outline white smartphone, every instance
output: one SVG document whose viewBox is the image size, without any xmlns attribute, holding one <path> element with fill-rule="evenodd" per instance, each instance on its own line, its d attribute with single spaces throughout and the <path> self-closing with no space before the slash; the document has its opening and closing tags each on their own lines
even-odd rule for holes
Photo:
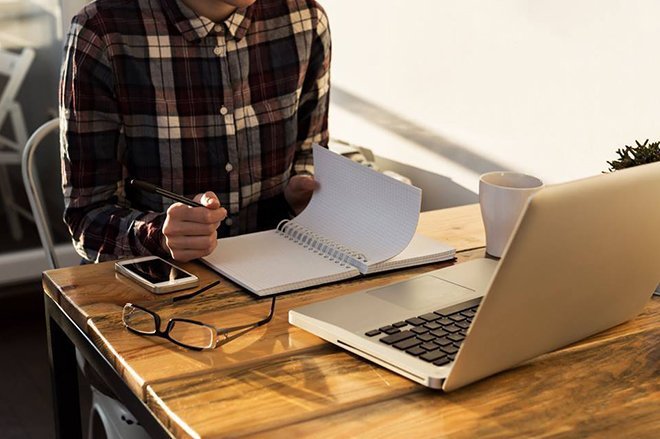
<svg viewBox="0 0 660 439">
<path fill-rule="evenodd" d="M 115 270 L 137 282 L 150 291 L 157 294 L 166 293 L 197 286 L 199 282 L 198 277 L 172 264 L 157 256 L 148 256 L 132 259 L 120 260 L 115 263 Z"/>
</svg>

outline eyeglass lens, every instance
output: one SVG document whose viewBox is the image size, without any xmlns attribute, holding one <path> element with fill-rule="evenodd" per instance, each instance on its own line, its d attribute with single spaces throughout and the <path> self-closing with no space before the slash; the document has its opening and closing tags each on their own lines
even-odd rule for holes
<svg viewBox="0 0 660 439">
<path fill-rule="evenodd" d="M 155 317 L 151 314 L 130 304 L 126 304 L 123 309 L 123 313 L 122 318 L 125 325 L 138 332 L 144 334 L 153 334 L 157 331 Z"/>
<path fill-rule="evenodd" d="M 167 336 L 174 341 L 186 346 L 201 349 L 206 349 L 213 348 L 215 343 L 215 330 L 203 324 L 199 323 L 176 319 L 173 319 L 168 327 Z M 146 335 L 153 335 L 157 333 L 159 328 L 156 327 L 156 320 L 153 314 L 131 304 L 124 305 L 122 318 L 125 325 L 134 331 Z"/>
<path fill-rule="evenodd" d="M 215 331 L 209 327 L 201 324 L 179 320 L 173 320 L 170 327 L 168 334 L 171 339 L 181 344 L 195 348 L 206 349 L 214 347 L 215 337 Z"/>
</svg>

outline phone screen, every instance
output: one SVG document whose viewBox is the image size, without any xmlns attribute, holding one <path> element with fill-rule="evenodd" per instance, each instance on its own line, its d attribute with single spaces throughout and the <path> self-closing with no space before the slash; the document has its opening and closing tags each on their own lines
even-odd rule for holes
<svg viewBox="0 0 660 439">
<path fill-rule="evenodd" d="M 160 259 L 152 259 L 123 265 L 124 268 L 132 272 L 154 284 L 190 277 L 188 274 Z"/>
</svg>

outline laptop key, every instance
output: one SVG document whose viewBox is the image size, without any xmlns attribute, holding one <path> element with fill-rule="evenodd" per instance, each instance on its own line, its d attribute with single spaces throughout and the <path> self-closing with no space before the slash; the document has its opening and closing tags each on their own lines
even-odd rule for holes
<svg viewBox="0 0 660 439">
<path fill-rule="evenodd" d="M 411 329 L 411 331 L 417 334 L 423 334 L 428 332 L 429 330 L 423 326 L 416 326 Z"/>
<path fill-rule="evenodd" d="M 460 350 L 456 347 L 452 345 L 448 345 L 450 346 L 443 346 L 439 349 L 448 354 L 454 354 Z"/>
<path fill-rule="evenodd" d="M 408 325 L 407 324 L 405 321 L 401 321 L 399 322 L 394 323 L 391 325 L 397 328 L 400 328 Z"/>
<path fill-rule="evenodd" d="M 366 336 L 371 337 L 372 337 L 381 333 L 380 330 L 376 329 L 374 330 L 372 330 L 365 333 Z"/>
<path fill-rule="evenodd" d="M 444 346 L 451 345 L 452 343 L 452 341 L 445 337 L 443 337 L 435 340 L 434 343 L 435 343 L 440 346 Z"/>
<path fill-rule="evenodd" d="M 423 360 L 428 362 L 432 362 L 438 360 L 443 357 L 445 357 L 446 353 L 438 349 L 439 350 L 430 351 L 425 354 L 421 355 L 419 358 Z"/>
<path fill-rule="evenodd" d="M 421 315 L 418 317 L 426 322 L 430 322 L 435 320 L 439 318 L 439 317 L 437 314 L 433 313 L 426 313 L 428 314 Z"/>
<path fill-rule="evenodd" d="M 446 356 L 444 356 L 433 362 L 434 365 L 437 366 L 442 366 L 448 364 L 451 360 Z"/>
<path fill-rule="evenodd" d="M 393 327 L 383 331 L 381 332 L 385 332 L 387 334 L 395 334 L 401 332 L 400 329 Z"/>
<path fill-rule="evenodd" d="M 416 346 L 405 351 L 409 354 L 414 356 L 418 356 L 427 352 L 428 351 L 418 346 Z"/>
<path fill-rule="evenodd" d="M 439 347 L 434 343 L 428 342 L 420 345 L 420 347 L 428 351 L 436 350 Z"/>
<path fill-rule="evenodd" d="M 448 333 L 445 331 L 441 329 L 439 329 L 437 330 L 431 331 L 430 334 L 436 337 L 443 337 L 447 335 Z"/>
<path fill-rule="evenodd" d="M 413 317 L 413 318 L 408 319 L 405 321 L 411 325 L 416 326 L 424 325 L 423 324 L 427 322 L 417 317 Z"/>
<path fill-rule="evenodd" d="M 430 330 L 435 330 L 442 327 L 443 326 L 434 321 L 430 322 L 429 322 L 423 325 L 424 327 L 429 329 Z"/>
<path fill-rule="evenodd" d="M 386 344 L 390 345 L 415 336 L 415 334 L 410 331 L 402 331 L 395 334 L 384 337 L 379 340 L 380 341 Z"/>
<path fill-rule="evenodd" d="M 466 319 L 466 317 L 460 314 L 454 314 L 449 316 L 449 319 L 453 320 L 454 322 L 458 322 L 462 321 Z"/>
<path fill-rule="evenodd" d="M 461 327 L 460 327 L 456 325 L 450 325 L 448 326 L 444 326 L 443 329 L 444 330 L 448 332 L 453 333 L 457 332 L 461 330 Z"/>
<path fill-rule="evenodd" d="M 422 343 L 422 341 L 415 338 L 409 338 L 407 339 L 399 342 L 392 345 L 394 347 L 401 350 L 406 350 Z"/>
<path fill-rule="evenodd" d="M 464 335 L 457 333 L 453 333 L 455 334 L 450 334 L 447 338 L 455 342 L 462 341 L 465 337 Z"/>
<path fill-rule="evenodd" d="M 466 329 L 471 325 L 471 322 L 463 321 L 461 322 L 457 322 L 456 325 L 457 326 L 461 328 Z"/>
<path fill-rule="evenodd" d="M 416 337 L 424 342 L 428 342 L 434 340 L 436 337 L 428 333 L 424 334 L 421 334 Z"/>
<path fill-rule="evenodd" d="M 444 317 L 437 320 L 437 324 L 438 323 L 444 326 L 445 325 L 449 325 L 454 323 L 453 321 L 446 317 Z"/>
</svg>

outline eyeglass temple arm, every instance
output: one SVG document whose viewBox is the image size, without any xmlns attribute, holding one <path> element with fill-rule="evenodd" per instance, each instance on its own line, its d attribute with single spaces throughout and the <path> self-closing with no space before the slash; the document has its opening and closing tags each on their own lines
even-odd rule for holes
<svg viewBox="0 0 660 439">
<path fill-rule="evenodd" d="M 231 341 L 236 338 L 237 338 L 254 329 L 258 327 L 255 325 L 247 325 L 247 329 L 244 329 L 231 335 L 227 335 L 224 331 L 219 331 L 219 334 L 223 334 L 224 332 L 225 338 L 221 339 L 218 339 L 215 346 L 216 347 L 223 345 Z"/>
<path fill-rule="evenodd" d="M 223 328 L 216 328 L 217 335 L 225 335 L 226 339 L 223 341 L 226 341 L 235 338 L 235 336 L 242 334 L 242 333 L 230 336 L 226 335 L 229 333 L 247 328 L 252 329 L 263 325 L 271 321 L 274 314 L 275 305 L 276 297 L 272 297 L 271 308 L 268 316 L 264 319 L 260 321 L 252 323 L 231 327 Z"/>
<path fill-rule="evenodd" d="M 206 286 L 202 288 L 187 294 L 182 295 L 172 298 L 172 302 L 176 302 L 182 300 L 191 298 L 196 296 L 214 287 L 219 284 L 220 284 L 221 280 L 217 280 Z"/>
</svg>

